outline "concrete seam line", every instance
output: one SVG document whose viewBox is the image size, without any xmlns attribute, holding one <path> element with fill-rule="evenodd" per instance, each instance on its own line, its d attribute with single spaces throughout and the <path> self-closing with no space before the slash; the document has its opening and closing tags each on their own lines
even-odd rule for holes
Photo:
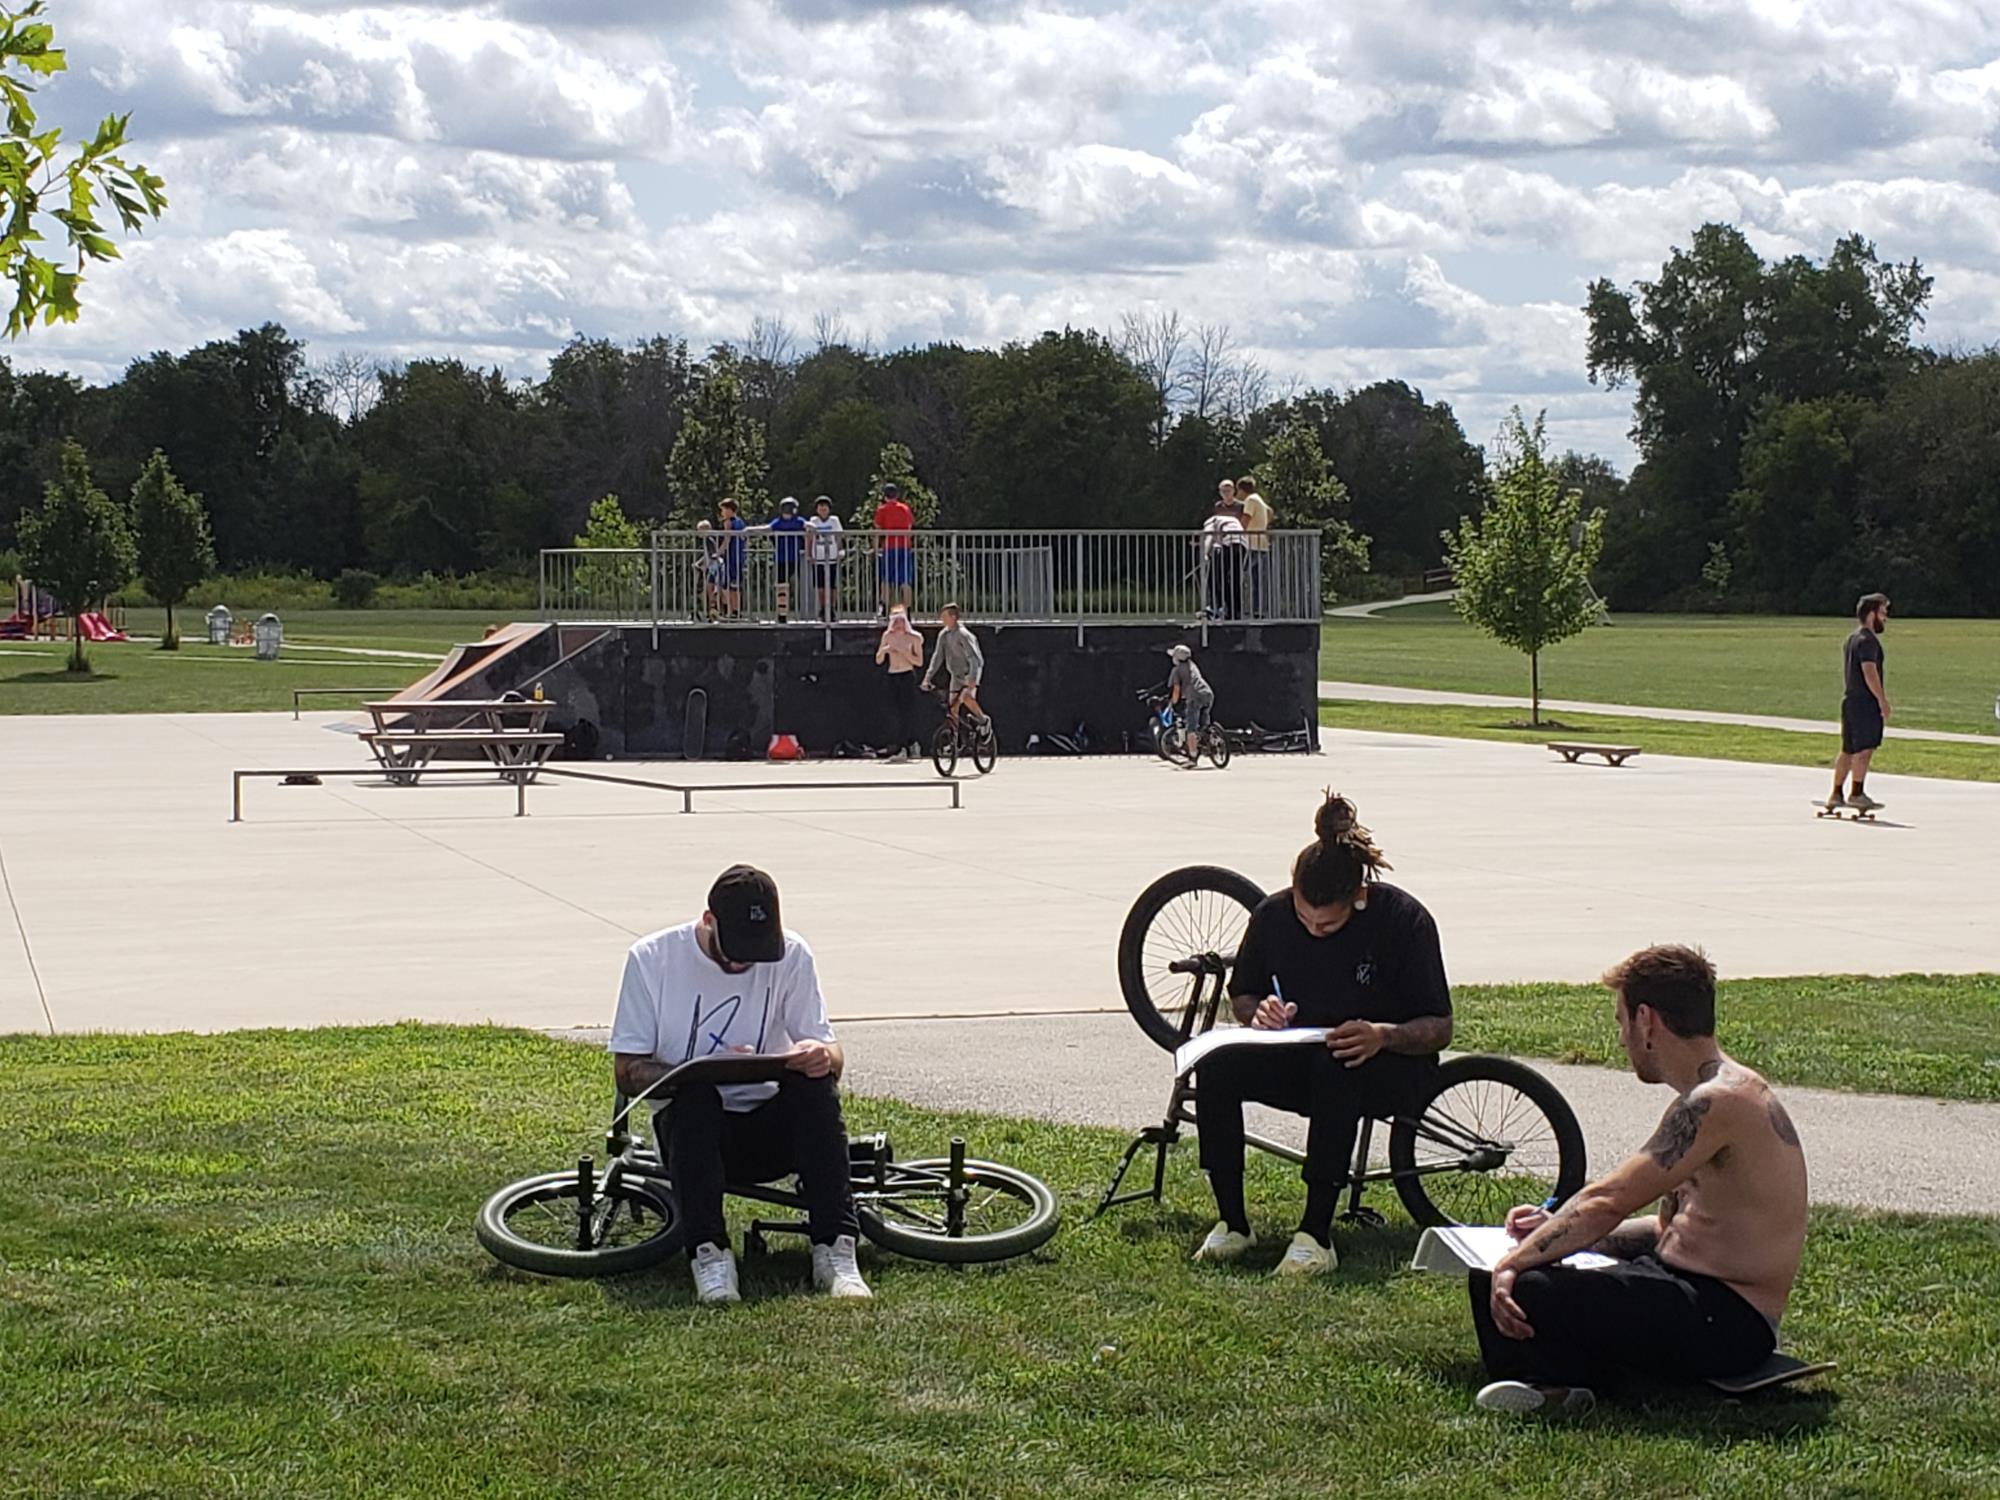
<svg viewBox="0 0 2000 1500">
<path fill-rule="evenodd" d="M 4 848 L 0 848 L 0 888 L 5 890 L 31 976 L 34 981 L 37 995 L 50 1035 L 56 1032 L 53 1017 L 18 902 L 13 891 L 4 856 Z"/>
</svg>

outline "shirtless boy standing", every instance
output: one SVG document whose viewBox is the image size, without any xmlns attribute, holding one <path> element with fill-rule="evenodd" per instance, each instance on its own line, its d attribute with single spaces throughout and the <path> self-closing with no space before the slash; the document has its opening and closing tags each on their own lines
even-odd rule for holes
<svg viewBox="0 0 2000 1500">
<path fill-rule="evenodd" d="M 1588 1410 L 1598 1387 L 1629 1371 L 1675 1380 L 1734 1375 L 1753 1370 L 1769 1357 L 1800 1263 L 1807 1225 L 1807 1173 L 1799 1136 L 1774 1092 L 1759 1074 L 1723 1054 L 1715 1042 L 1715 969 L 1697 948 L 1664 944 L 1638 952 L 1607 973 L 1624 1050 L 1642 1082 L 1670 1084 L 1678 1093 L 1651 1139 L 1627 1161 L 1550 1213 L 1538 1207 L 1516 1207 L 1506 1225 L 1519 1244 L 1492 1269 L 1471 1276 L 1472 1311 L 1490 1383 L 1478 1393 L 1479 1406 L 1498 1411 Z M 1559 1264 L 1568 1254 L 1587 1249 L 1615 1258 L 1616 1266 L 1588 1269 Z M 1628 1218 L 1657 1199 L 1657 1214 Z"/>
</svg>

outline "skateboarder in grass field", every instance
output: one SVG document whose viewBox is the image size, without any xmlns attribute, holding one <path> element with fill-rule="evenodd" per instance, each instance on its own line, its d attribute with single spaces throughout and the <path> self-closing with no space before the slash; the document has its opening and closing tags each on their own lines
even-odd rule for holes
<svg viewBox="0 0 2000 1500">
<path fill-rule="evenodd" d="M 1844 807 L 1868 813 L 1883 806 L 1865 792 L 1865 779 L 1874 751 L 1882 743 L 1891 708 L 1883 682 L 1884 652 L 1880 637 L 1887 627 L 1892 604 L 1887 595 L 1872 592 L 1859 599 L 1856 610 L 1858 626 L 1846 643 L 1844 653 L 1845 688 L 1841 712 L 1842 747 L 1834 769 L 1834 786 L 1825 808 L 1830 812 Z M 1851 770 L 1851 788 L 1845 790 Z"/>
</svg>

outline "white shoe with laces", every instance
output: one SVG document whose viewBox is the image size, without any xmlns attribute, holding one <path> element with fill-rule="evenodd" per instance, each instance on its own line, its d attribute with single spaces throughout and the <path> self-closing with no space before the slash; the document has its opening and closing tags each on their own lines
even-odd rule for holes
<svg viewBox="0 0 2000 1500">
<path fill-rule="evenodd" d="M 1505 1380 L 1487 1384 L 1476 1396 L 1476 1405 L 1481 1409 L 1517 1415 L 1548 1414 L 1584 1415 L 1595 1408 L 1595 1395 L 1589 1388 L 1540 1385 L 1521 1381 Z"/>
<path fill-rule="evenodd" d="M 1218 1220 L 1194 1252 L 1193 1259 L 1199 1262 L 1226 1264 L 1239 1260 L 1256 1242 L 1254 1234 L 1233 1231 L 1225 1222 Z"/>
<path fill-rule="evenodd" d="M 1274 1268 L 1274 1274 L 1281 1276 L 1310 1276 L 1328 1273 L 1338 1268 L 1338 1256 L 1330 1245 L 1323 1245 L 1308 1232 L 1298 1231 L 1294 1235 L 1288 1248 Z"/>
<path fill-rule="evenodd" d="M 819 1291 L 836 1298 L 868 1299 L 873 1296 L 858 1268 L 856 1239 L 850 1235 L 840 1235 L 830 1244 L 812 1246 L 813 1283 Z"/>
<path fill-rule="evenodd" d="M 691 1262 L 698 1303 L 706 1306 L 741 1302 L 735 1258 L 730 1250 L 711 1243 L 704 1243 L 696 1248 Z"/>
</svg>

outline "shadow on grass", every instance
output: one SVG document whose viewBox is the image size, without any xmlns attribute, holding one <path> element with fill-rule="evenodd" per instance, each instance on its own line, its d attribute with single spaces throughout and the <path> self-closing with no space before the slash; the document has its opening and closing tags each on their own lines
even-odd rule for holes
<svg viewBox="0 0 2000 1500">
<path fill-rule="evenodd" d="M 1580 1422 L 1603 1431 L 1625 1431 L 1676 1437 L 1712 1445 L 1728 1445 L 1747 1440 L 1802 1440 L 1828 1423 L 1842 1402 L 1839 1392 L 1821 1387 L 1797 1386 L 1731 1397 L 1706 1385 L 1682 1385 L 1635 1379 L 1613 1392 L 1598 1391 L 1599 1405 L 1589 1417 L 1549 1419 L 1552 1426 L 1574 1426 Z M 1441 1362 L 1424 1361 L 1423 1367 L 1439 1384 L 1475 1392 L 1489 1380 L 1478 1358 L 1469 1356 Z"/>
<path fill-rule="evenodd" d="M 21 684 L 83 684 L 115 682 L 119 680 L 118 674 L 97 672 L 94 668 L 78 674 L 65 669 L 54 671 L 40 671 L 17 674 L 6 680 Z"/>
</svg>

